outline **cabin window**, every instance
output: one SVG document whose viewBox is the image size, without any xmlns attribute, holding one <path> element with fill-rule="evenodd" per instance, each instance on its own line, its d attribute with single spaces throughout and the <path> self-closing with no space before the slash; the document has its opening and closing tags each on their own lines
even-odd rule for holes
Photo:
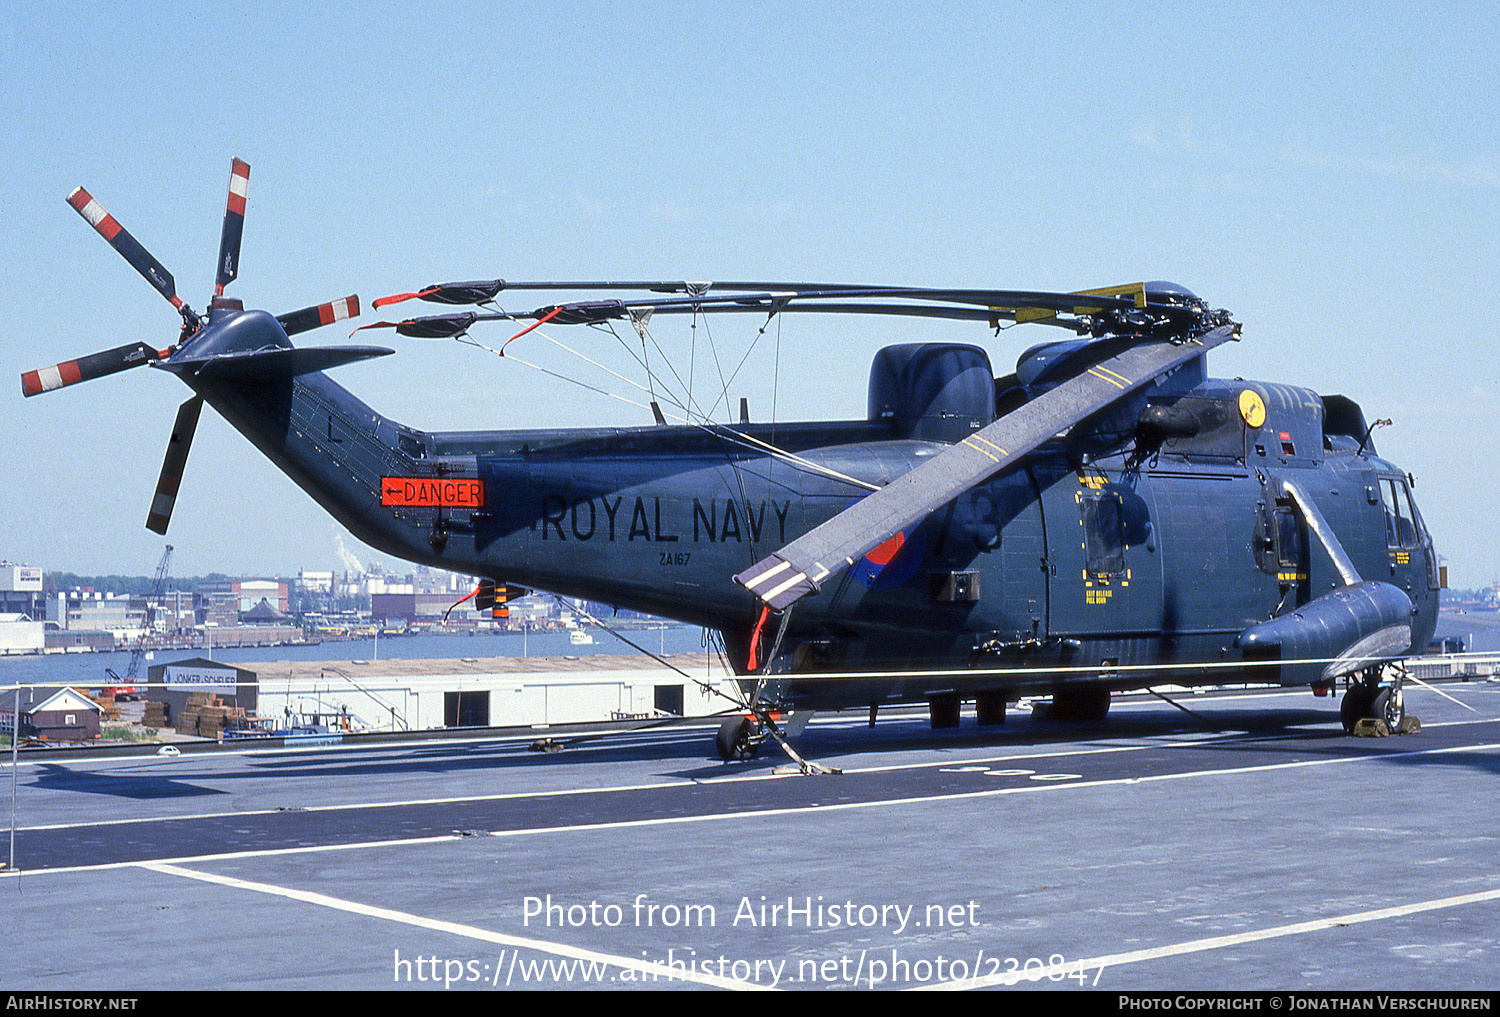
<svg viewBox="0 0 1500 1017">
<path fill-rule="evenodd" d="M 1260 569 L 1269 575 L 1277 576 L 1285 582 L 1305 578 L 1306 566 L 1304 532 L 1302 521 L 1295 509 L 1282 498 L 1272 503 L 1260 502 L 1258 507 L 1253 546 Z"/>
<path fill-rule="evenodd" d="M 1084 496 L 1080 499 L 1087 570 L 1090 578 L 1104 578 L 1125 573 L 1123 504 L 1117 495 Z"/>
<path fill-rule="evenodd" d="M 1302 551 L 1301 528 L 1295 511 L 1289 507 L 1277 507 L 1275 515 L 1276 539 L 1278 564 L 1281 570 L 1296 569 L 1301 568 L 1303 556 Z"/>
</svg>

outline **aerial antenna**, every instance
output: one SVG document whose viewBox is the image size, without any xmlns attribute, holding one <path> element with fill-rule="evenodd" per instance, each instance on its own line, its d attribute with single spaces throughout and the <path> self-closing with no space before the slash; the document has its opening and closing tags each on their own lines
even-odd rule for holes
<svg viewBox="0 0 1500 1017">
<path fill-rule="evenodd" d="M 1363 453 L 1370 439 L 1372 433 L 1375 428 L 1385 426 L 1389 426 L 1394 422 L 1389 418 L 1385 418 L 1376 420 L 1369 425 L 1363 437 L 1357 450 L 1357 453 Z"/>
</svg>

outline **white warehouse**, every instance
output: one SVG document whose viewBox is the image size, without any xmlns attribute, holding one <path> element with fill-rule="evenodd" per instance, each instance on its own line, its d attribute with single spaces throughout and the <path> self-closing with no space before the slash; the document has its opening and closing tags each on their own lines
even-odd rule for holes
<svg viewBox="0 0 1500 1017">
<path fill-rule="evenodd" d="M 234 696 L 223 686 L 216 693 L 226 702 L 242 701 L 249 711 L 279 727 L 289 723 L 312 722 L 341 726 L 347 716 L 349 730 L 400 731 L 460 727 L 550 725 L 667 715 L 704 716 L 725 710 L 736 701 L 734 683 L 717 658 L 701 654 L 679 654 L 667 660 L 689 677 L 645 656 L 590 656 L 574 658 L 484 658 L 420 660 L 266 662 L 234 664 L 241 673 L 253 673 L 254 694 Z"/>
</svg>

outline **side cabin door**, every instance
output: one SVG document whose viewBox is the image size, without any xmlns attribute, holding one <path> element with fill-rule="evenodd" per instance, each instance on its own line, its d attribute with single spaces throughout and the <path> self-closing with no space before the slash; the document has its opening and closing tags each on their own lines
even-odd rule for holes
<svg viewBox="0 0 1500 1017">
<path fill-rule="evenodd" d="M 992 479 L 964 493 L 952 506 L 952 526 L 945 526 L 941 543 L 929 563 L 929 588 L 934 600 L 955 596 L 954 569 L 969 569 L 981 583 L 970 592 L 980 607 L 969 622 L 971 630 L 987 632 L 1003 641 L 1019 644 L 1044 639 L 1050 634 L 1047 613 L 1048 588 L 1046 531 L 1038 487 L 1031 469 L 1022 468 Z"/>
<path fill-rule="evenodd" d="M 948 652 L 965 659 L 978 643 L 993 640 L 1008 646 L 1026 646 L 1047 638 L 1047 544 L 1038 487 L 1030 471 L 1023 468 L 994 477 L 961 493 L 957 498 L 856 561 L 803 610 L 803 617 L 822 616 L 916 635 L 916 641 L 903 649 L 913 654 L 911 667 Z M 849 505 L 848 498 L 826 499 L 824 519 Z"/>
<path fill-rule="evenodd" d="M 1085 643 L 1080 665 L 1140 662 L 1154 658 L 1163 630 L 1162 566 L 1152 494 L 1141 475 L 1094 467 L 1071 469 L 1041 465 L 1036 469 L 1045 518 L 1049 596 L 1048 622 L 1051 636 Z"/>
</svg>

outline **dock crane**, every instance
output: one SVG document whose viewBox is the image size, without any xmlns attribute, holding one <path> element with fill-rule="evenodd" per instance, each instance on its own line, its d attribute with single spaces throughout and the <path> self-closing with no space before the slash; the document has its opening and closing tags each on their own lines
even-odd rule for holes
<svg viewBox="0 0 1500 1017">
<path fill-rule="evenodd" d="M 114 684 L 105 686 L 102 690 L 103 695 L 117 699 L 129 699 L 139 694 L 142 690 L 136 686 L 141 663 L 146 651 L 148 640 L 155 621 L 154 610 L 164 591 L 174 548 L 167 544 L 156 570 L 151 589 L 146 599 L 144 621 L 144 630 L 137 640 L 131 656 L 126 675 L 122 679 L 110 666 L 104 669 Z"/>
</svg>

